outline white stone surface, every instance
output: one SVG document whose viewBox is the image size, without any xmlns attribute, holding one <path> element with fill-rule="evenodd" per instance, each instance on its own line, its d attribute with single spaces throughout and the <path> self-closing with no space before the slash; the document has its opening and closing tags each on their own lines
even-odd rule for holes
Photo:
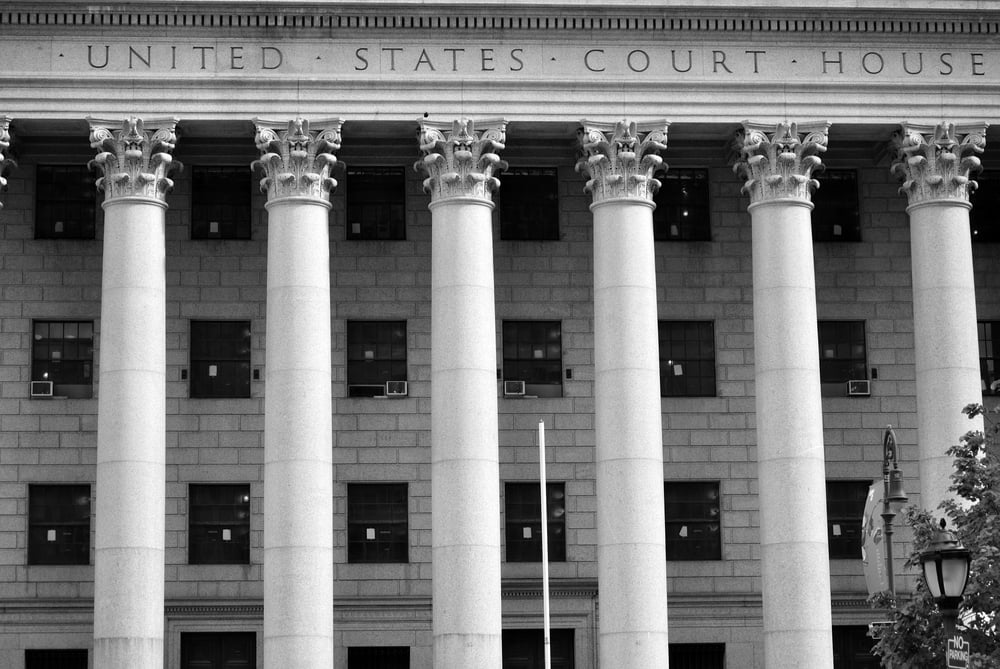
<svg viewBox="0 0 1000 669">
<path fill-rule="evenodd" d="M 155 669 L 163 667 L 165 494 L 165 280 L 164 203 L 144 198 L 119 198 L 104 202 L 105 218 L 100 339 L 96 505 L 94 612 L 94 666 L 104 669 Z"/>
<path fill-rule="evenodd" d="M 333 666 L 333 527 L 330 272 L 327 201 L 313 198 L 285 198 L 268 202 L 267 324 L 264 473 L 264 667 L 329 668 Z"/>
<path fill-rule="evenodd" d="M 823 424 L 819 371 L 817 315 L 809 202 L 788 200 L 750 205 L 752 231 L 757 447 L 760 511 L 761 557 L 765 668 L 770 669 L 833 669 L 830 571 L 826 527 L 826 505 Z"/>
</svg>

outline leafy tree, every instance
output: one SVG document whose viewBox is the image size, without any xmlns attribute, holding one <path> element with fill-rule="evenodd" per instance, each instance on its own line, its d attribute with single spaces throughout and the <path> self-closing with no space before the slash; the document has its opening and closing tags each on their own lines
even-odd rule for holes
<svg viewBox="0 0 1000 669">
<path fill-rule="evenodd" d="M 950 529 L 972 555 L 969 580 L 960 614 L 960 622 L 971 645 L 970 669 L 1000 669 L 1000 546 L 1000 424 L 994 416 L 1000 413 L 1000 407 L 986 410 L 981 404 L 970 404 L 962 410 L 970 419 L 979 416 L 984 417 L 985 431 L 970 431 L 963 436 L 959 444 L 950 448 L 947 453 L 956 459 L 950 490 L 967 502 L 959 504 L 949 499 L 940 506 L 951 520 Z M 890 598 L 884 594 L 872 597 L 873 606 L 891 608 L 891 625 L 885 631 L 873 651 L 881 657 L 883 666 L 899 669 L 921 669 L 947 666 L 944 656 L 946 641 L 943 620 L 921 577 L 911 598 L 894 610 Z M 905 512 L 906 521 L 914 531 L 914 549 L 906 563 L 908 569 L 920 571 L 919 555 L 930 543 L 935 523 L 929 512 L 910 506 Z"/>
</svg>

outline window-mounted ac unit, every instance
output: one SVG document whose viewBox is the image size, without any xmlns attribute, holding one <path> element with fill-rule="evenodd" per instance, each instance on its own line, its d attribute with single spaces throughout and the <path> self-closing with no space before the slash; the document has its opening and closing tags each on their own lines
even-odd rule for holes
<svg viewBox="0 0 1000 669">
<path fill-rule="evenodd" d="M 521 397 L 525 395 L 526 390 L 524 381 L 516 380 L 505 380 L 503 383 L 503 393 L 505 397 Z"/>
<path fill-rule="evenodd" d="M 847 392 L 848 396 L 870 396 L 871 392 L 869 380 L 849 380 L 847 383 Z"/>
<path fill-rule="evenodd" d="M 388 397 L 404 397 L 408 395 L 408 386 L 407 381 L 387 381 L 385 385 L 385 395 Z"/>
<path fill-rule="evenodd" d="M 53 397 L 53 381 L 30 381 L 30 396 L 36 398 Z"/>
</svg>

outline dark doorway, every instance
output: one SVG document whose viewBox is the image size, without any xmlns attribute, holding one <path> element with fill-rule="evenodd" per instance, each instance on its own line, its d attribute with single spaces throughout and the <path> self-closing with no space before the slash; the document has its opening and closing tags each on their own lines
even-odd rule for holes
<svg viewBox="0 0 1000 669">
<path fill-rule="evenodd" d="M 833 631 L 834 669 L 878 669 L 880 665 L 878 658 L 871 653 L 874 641 L 868 634 L 868 626 L 834 626 Z"/>
<path fill-rule="evenodd" d="M 504 630 L 502 637 L 503 669 L 544 669 L 544 644 L 543 629 L 520 629 L 518 630 Z M 551 629 L 551 647 L 552 669 L 574 669 L 574 629 Z"/>
<path fill-rule="evenodd" d="M 228 632 L 226 633 L 181 633 L 181 669 L 256 669 L 256 640 L 254 632 Z"/>
<path fill-rule="evenodd" d="M 88 649 L 33 649 L 25 651 L 25 669 L 88 669 Z"/>
</svg>

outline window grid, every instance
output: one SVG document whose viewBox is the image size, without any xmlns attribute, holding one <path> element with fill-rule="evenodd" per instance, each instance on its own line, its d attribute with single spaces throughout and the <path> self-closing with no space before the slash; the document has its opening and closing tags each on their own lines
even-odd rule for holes
<svg viewBox="0 0 1000 669">
<path fill-rule="evenodd" d="M 979 354 L 980 359 L 981 385 L 983 393 L 993 395 L 1000 394 L 1000 321 L 979 321 L 978 326 Z"/>
<path fill-rule="evenodd" d="M 348 563 L 408 563 L 408 487 L 406 483 L 348 483 Z"/>
<path fill-rule="evenodd" d="M 711 237 L 710 216 L 710 199 L 708 170 L 703 168 L 671 168 L 666 173 L 657 176 L 661 183 L 660 190 L 653 196 L 656 207 L 653 212 L 654 232 L 654 241 L 709 241 Z"/>
<path fill-rule="evenodd" d="M 558 397 L 562 395 L 562 370 L 561 325 L 560 321 L 503 321 L 503 379 L 509 381 L 525 381 L 525 395 L 543 397 Z"/>
<path fill-rule="evenodd" d="M 191 239 L 233 239 L 246 240 L 251 238 L 251 209 L 252 173 L 244 166 L 194 166 L 192 172 L 192 194 Z"/>
<path fill-rule="evenodd" d="M 28 488 L 29 503 L 28 524 L 28 565 L 89 565 L 90 551 L 90 485 L 30 484 Z"/>
<path fill-rule="evenodd" d="M 190 364 L 191 368 L 190 393 L 191 398 L 246 398 L 251 396 L 250 383 L 251 343 L 250 321 L 190 321 Z"/>
<path fill-rule="evenodd" d="M 676 644 L 672 643 L 669 646 L 669 665 L 671 669 L 725 669 L 725 644 L 704 643 Z"/>
<path fill-rule="evenodd" d="M 77 398 L 91 398 L 93 389 L 93 368 L 94 334 L 92 321 L 34 321 L 33 326 L 32 371 L 32 381 L 51 381 L 53 385 L 53 395 Z"/>
<path fill-rule="evenodd" d="M 410 648 L 406 646 L 384 646 L 380 647 L 348 647 L 348 669 L 410 669 Z"/>
<path fill-rule="evenodd" d="M 542 557 L 540 482 L 528 483 L 506 483 L 504 492 L 505 508 L 506 559 L 509 562 L 540 562 Z M 546 486 L 549 562 L 562 562 L 566 560 L 565 522 L 565 484 L 561 482 L 548 482 Z"/>
<path fill-rule="evenodd" d="M 686 482 L 668 481 L 664 483 L 666 527 L 666 545 L 667 559 L 678 561 L 705 560 L 721 560 L 721 513 L 719 487 L 719 482 Z"/>
<path fill-rule="evenodd" d="M 710 321 L 659 321 L 660 389 L 662 397 L 678 397 L 682 396 L 701 397 L 716 395 L 715 347 L 714 324 Z"/>
<path fill-rule="evenodd" d="M 346 200 L 347 240 L 405 240 L 405 175 L 403 167 L 365 167 L 349 167 L 346 172 Z"/>
<path fill-rule="evenodd" d="M 36 206 L 35 239 L 94 239 L 97 204 L 96 176 L 85 166 L 71 165 L 37 165 L 36 170 Z"/>
<path fill-rule="evenodd" d="M 871 481 L 826 481 L 829 557 L 835 559 L 860 559 L 863 540 L 862 531 L 862 518 Z"/>
<path fill-rule="evenodd" d="M 860 380 L 867 379 L 866 347 L 864 321 L 819 321 L 818 326 L 821 383 L 845 383 L 850 380 Z"/>
<path fill-rule="evenodd" d="M 972 207 L 970 214 L 970 222 L 972 241 L 979 243 L 993 243 L 1000 242 L 1000 224 L 997 219 L 1000 215 L 1000 170 L 985 170 L 972 177 L 978 184 L 977 188 L 970 193 L 970 200 Z"/>
<path fill-rule="evenodd" d="M 254 669 L 256 665 L 256 634 L 252 632 L 181 632 L 181 669 Z"/>
<path fill-rule="evenodd" d="M 88 649 L 25 649 L 25 669 L 88 669 Z"/>
<path fill-rule="evenodd" d="M 349 397 L 372 397 L 384 395 L 386 381 L 407 381 L 407 342 L 405 321 L 347 321 L 347 380 Z"/>
<path fill-rule="evenodd" d="M 542 167 L 535 168 L 513 167 L 506 170 L 500 175 L 501 187 L 495 195 L 500 226 L 500 240 L 559 240 L 558 176 L 556 168 Z"/>
<path fill-rule="evenodd" d="M 189 564 L 249 564 L 250 530 L 250 486 L 246 484 L 190 484 L 189 489 Z"/>
<path fill-rule="evenodd" d="M 813 210 L 811 215 L 813 240 L 824 242 L 861 242 L 860 211 L 857 171 L 849 169 L 825 169 L 816 176 L 821 186 L 812 193 Z"/>
</svg>

